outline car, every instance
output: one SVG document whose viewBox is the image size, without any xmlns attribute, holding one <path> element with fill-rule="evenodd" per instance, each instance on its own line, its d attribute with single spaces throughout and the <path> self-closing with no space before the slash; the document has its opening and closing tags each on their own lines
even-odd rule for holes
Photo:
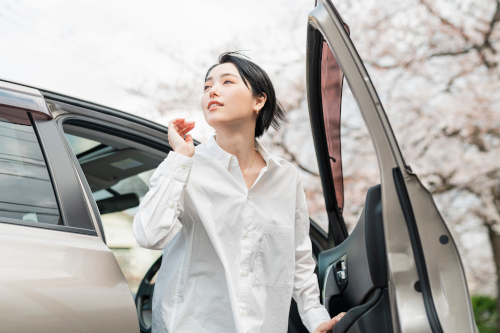
<svg viewBox="0 0 500 333">
<path fill-rule="evenodd" d="M 111 108 L 46 90 L 2 80 L 0 86 L 0 252 L 0 295 L 2 332 L 151 332 L 151 303 L 154 290 L 154 278 L 161 264 L 161 257 L 156 260 L 142 278 L 136 294 L 132 293 L 115 256 L 108 246 L 102 220 L 106 215 L 137 207 L 147 188 L 142 180 L 163 161 L 171 149 L 164 126 Z M 464 271 L 456 244 L 431 195 L 405 161 L 371 80 L 349 36 L 349 29 L 329 0 L 318 0 L 308 19 L 307 50 L 307 88 L 311 127 L 328 217 L 328 231 L 324 230 L 311 220 L 310 233 L 322 302 L 332 316 L 346 310 L 346 315 L 334 326 L 333 333 L 382 332 L 477 332 Z M 349 234 L 343 216 L 344 197 L 340 126 L 341 122 L 342 92 L 347 84 L 354 96 L 376 152 L 381 182 L 367 190 L 363 211 L 354 229 Z M 307 332 L 299 317 L 296 304 L 291 300 L 288 333 Z"/>
</svg>

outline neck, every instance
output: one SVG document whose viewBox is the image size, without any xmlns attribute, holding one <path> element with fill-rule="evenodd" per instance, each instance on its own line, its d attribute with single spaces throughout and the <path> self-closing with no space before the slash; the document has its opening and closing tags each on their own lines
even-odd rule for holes
<svg viewBox="0 0 500 333">
<path fill-rule="evenodd" d="M 231 154 L 236 156 L 241 168 L 248 168 L 255 156 L 255 150 L 254 145 L 255 135 L 254 131 L 237 131 L 233 132 L 221 131 L 217 131 L 216 137 L 216 141 L 222 149 Z"/>
</svg>

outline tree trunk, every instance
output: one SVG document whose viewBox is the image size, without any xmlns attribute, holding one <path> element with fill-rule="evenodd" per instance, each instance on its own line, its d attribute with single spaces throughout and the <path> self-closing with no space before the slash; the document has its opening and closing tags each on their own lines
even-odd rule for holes
<svg viewBox="0 0 500 333">
<path fill-rule="evenodd" d="M 492 248 L 493 256 L 495 264 L 497 276 L 497 311 L 500 311 L 500 235 L 495 232 L 490 224 L 486 224 Z M 500 333 L 500 314 L 497 324 L 497 333 Z"/>
</svg>

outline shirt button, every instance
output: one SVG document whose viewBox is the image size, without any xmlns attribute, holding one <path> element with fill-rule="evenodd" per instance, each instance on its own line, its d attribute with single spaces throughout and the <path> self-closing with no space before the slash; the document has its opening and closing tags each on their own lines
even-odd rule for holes
<svg viewBox="0 0 500 333">
<path fill-rule="evenodd" d="M 231 156 L 230 159 L 230 161 L 233 161 L 234 160 L 234 156 Z"/>
<path fill-rule="evenodd" d="M 247 232 L 245 232 L 245 238 L 249 237 L 249 233 Z"/>
<path fill-rule="evenodd" d="M 241 315 L 245 315 L 245 311 L 243 308 L 241 311 Z"/>
<path fill-rule="evenodd" d="M 170 205 L 171 208 L 174 208 L 175 206 L 174 202 L 173 204 L 172 202 Z"/>
<path fill-rule="evenodd" d="M 182 165 L 181 169 L 182 168 L 184 170 L 188 167 L 186 165 Z"/>
<path fill-rule="evenodd" d="M 250 194 L 248 194 L 247 197 L 247 199 L 250 199 Z"/>
<path fill-rule="evenodd" d="M 241 276 L 245 276 L 246 274 L 246 272 L 245 271 L 241 271 Z"/>
</svg>

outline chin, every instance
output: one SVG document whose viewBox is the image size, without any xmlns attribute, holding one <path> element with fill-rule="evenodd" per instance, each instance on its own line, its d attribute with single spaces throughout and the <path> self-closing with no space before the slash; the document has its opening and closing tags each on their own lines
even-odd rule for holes
<svg viewBox="0 0 500 333">
<path fill-rule="evenodd" d="M 213 113 L 212 114 L 208 114 L 205 118 L 207 122 L 210 126 L 215 128 L 216 127 L 228 122 L 228 119 L 222 115 Z"/>
</svg>

